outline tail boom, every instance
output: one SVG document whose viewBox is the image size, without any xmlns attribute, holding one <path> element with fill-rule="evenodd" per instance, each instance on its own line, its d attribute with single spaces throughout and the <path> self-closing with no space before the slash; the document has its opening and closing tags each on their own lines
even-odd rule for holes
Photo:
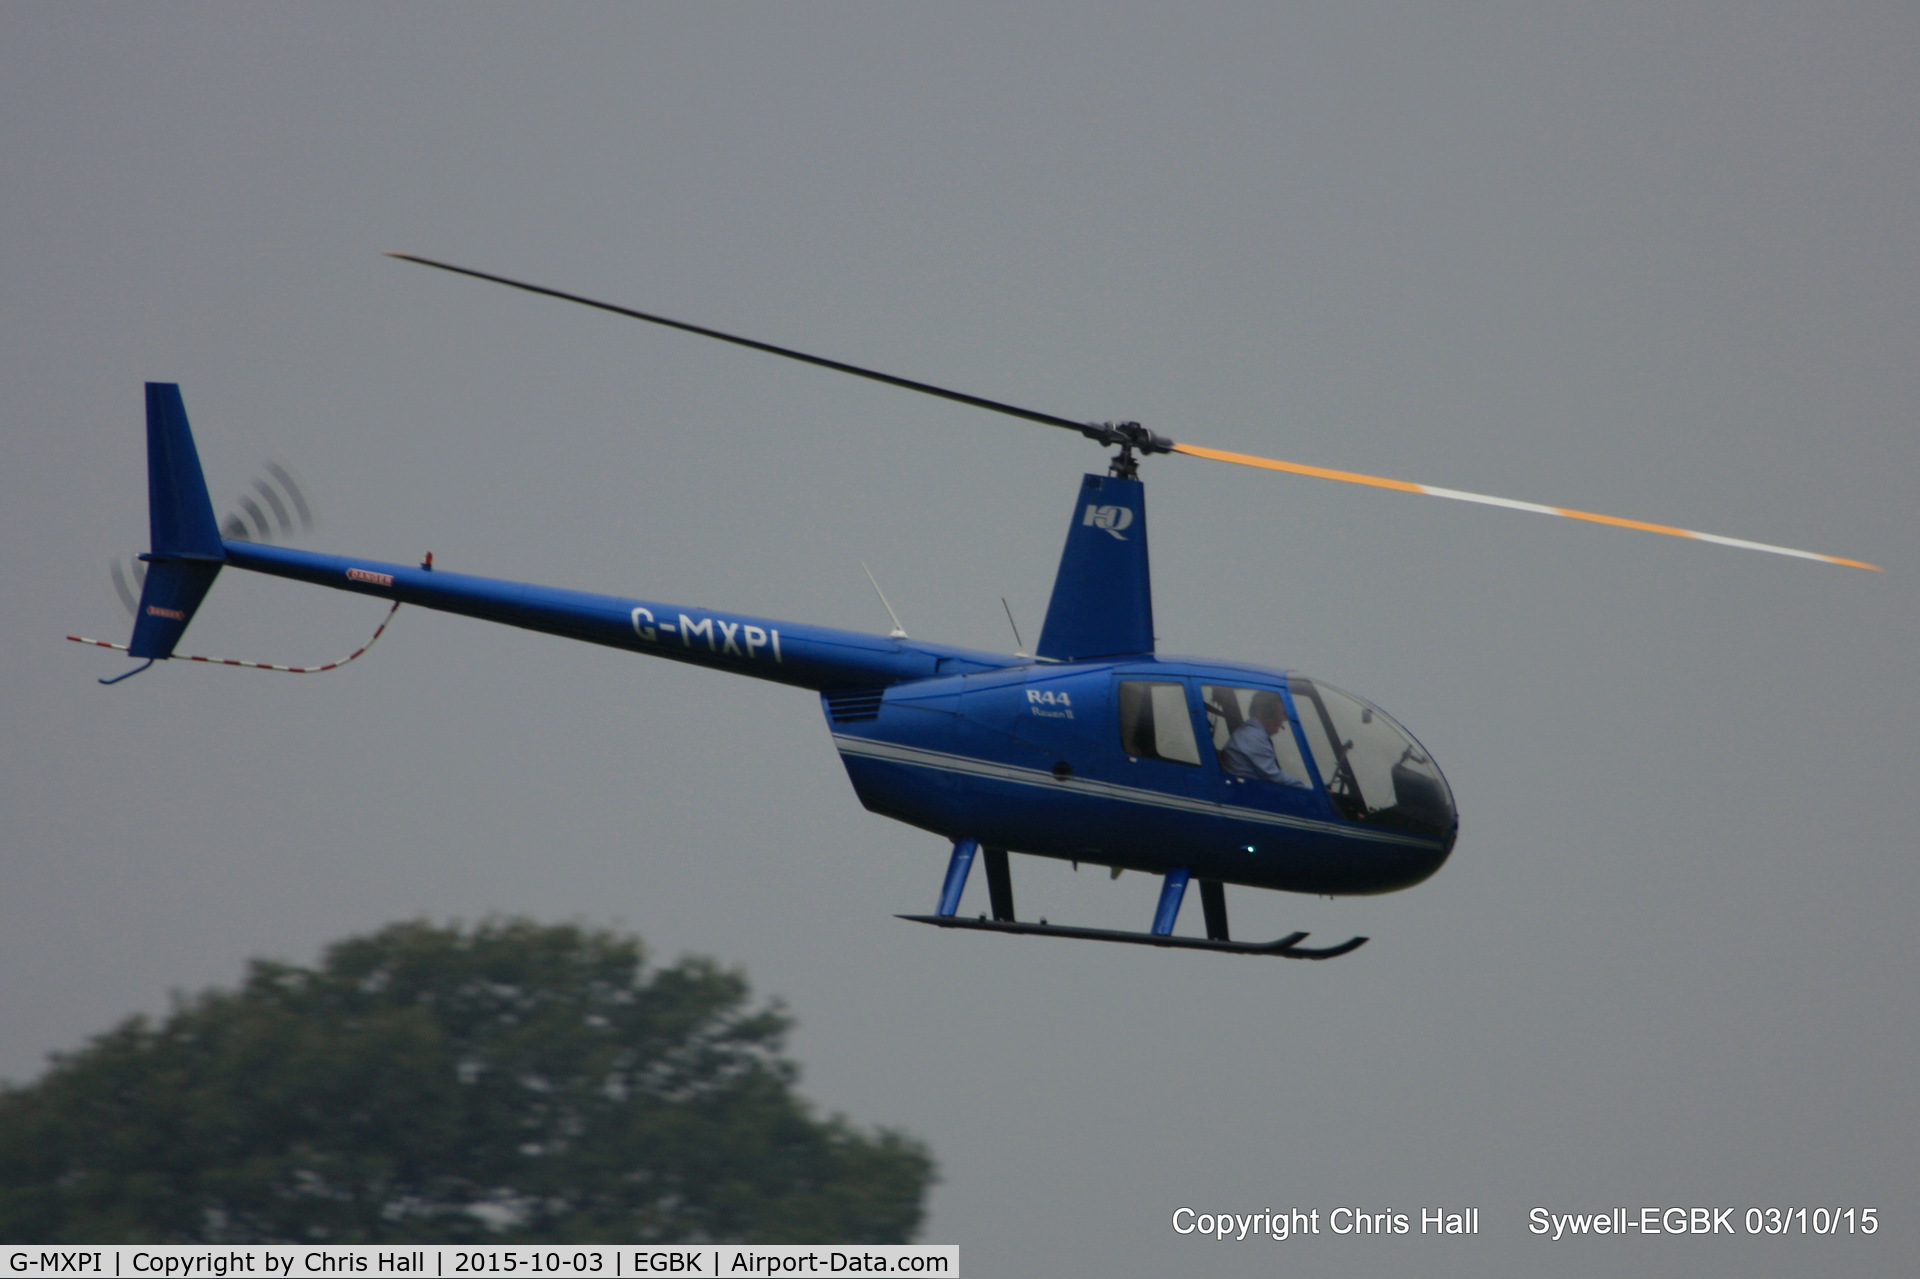
<svg viewBox="0 0 1920 1279">
<path fill-rule="evenodd" d="M 225 562 L 237 568 L 612 647 L 816 690 L 884 686 L 899 682 L 1022 664 L 1019 659 L 991 653 L 623 597 L 610 596 L 235 541 L 224 542 Z"/>
</svg>

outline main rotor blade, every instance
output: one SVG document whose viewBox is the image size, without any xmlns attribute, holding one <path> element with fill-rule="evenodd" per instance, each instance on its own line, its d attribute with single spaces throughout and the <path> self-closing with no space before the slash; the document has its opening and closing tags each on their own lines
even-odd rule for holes
<svg viewBox="0 0 1920 1279">
<path fill-rule="evenodd" d="M 480 279 L 711 338 L 809 364 L 1022 419 L 1086 434 L 1088 424 L 983 398 L 668 318 L 549 288 L 406 253 L 390 252 L 386 256 Z"/>
<path fill-rule="evenodd" d="M 1729 547 L 1760 551 L 1880 572 L 1879 566 L 1856 560 L 1624 518 L 1449 489 L 1357 473 L 1311 466 L 1182 443 L 1173 443 L 1172 451 L 1202 458 L 1313 477 L 1587 521 L 1600 524 L 1708 542 Z"/>
<path fill-rule="evenodd" d="M 1562 517 L 1881 572 L 1878 566 L 1851 559 L 1635 520 L 1300 464 L 1169 441 L 1132 424 L 1084 423 L 980 397 L 570 293 L 407 253 L 389 252 L 387 256 L 652 323 L 1028 421 L 1070 430 L 1108 444 L 1123 444 L 1149 452 L 1169 451 L 1247 466 Z"/>
</svg>

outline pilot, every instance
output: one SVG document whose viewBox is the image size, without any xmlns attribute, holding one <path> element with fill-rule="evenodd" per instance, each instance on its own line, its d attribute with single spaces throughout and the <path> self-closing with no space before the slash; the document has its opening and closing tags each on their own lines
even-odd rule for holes
<svg viewBox="0 0 1920 1279">
<path fill-rule="evenodd" d="M 1229 773 L 1245 777 L 1255 777 L 1291 787 L 1311 789 L 1311 784 L 1284 771 L 1278 762 L 1272 736 L 1287 727 L 1287 716 L 1279 693 L 1263 689 L 1255 693 L 1251 701 L 1248 716 L 1232 734 L 1221 754 L 1222 767 Z"/>
</svg>

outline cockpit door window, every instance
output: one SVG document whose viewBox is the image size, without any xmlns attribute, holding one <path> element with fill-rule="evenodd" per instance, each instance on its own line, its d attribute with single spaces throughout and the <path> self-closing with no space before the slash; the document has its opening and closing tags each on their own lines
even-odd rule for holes
<svg viewBox="0 0 1920 1279">
<path fill-rule="evenodd" d="M 1277 690 L 1219 685 L 1201 686 L 1216 756 L 1223 771 L 1231 776 L 1309 790 L 1313 789 L 1313 776 L 1303 758 L 1282 693 Z"/>
</svg>

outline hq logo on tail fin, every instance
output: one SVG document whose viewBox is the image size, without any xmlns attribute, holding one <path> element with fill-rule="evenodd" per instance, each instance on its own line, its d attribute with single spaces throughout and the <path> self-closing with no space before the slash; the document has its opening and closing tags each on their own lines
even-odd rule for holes
<svg viewBox="0 0 1920 1279">
<path fill-rule="evenodd" d="M 1083 524 L 1103 530 L 1117 540 L 1126 541 L 1122 531 L 1133 525 L 1134 511 L 1125 506 L 1090 504 L 1086 507 Z"/>
</svg>

